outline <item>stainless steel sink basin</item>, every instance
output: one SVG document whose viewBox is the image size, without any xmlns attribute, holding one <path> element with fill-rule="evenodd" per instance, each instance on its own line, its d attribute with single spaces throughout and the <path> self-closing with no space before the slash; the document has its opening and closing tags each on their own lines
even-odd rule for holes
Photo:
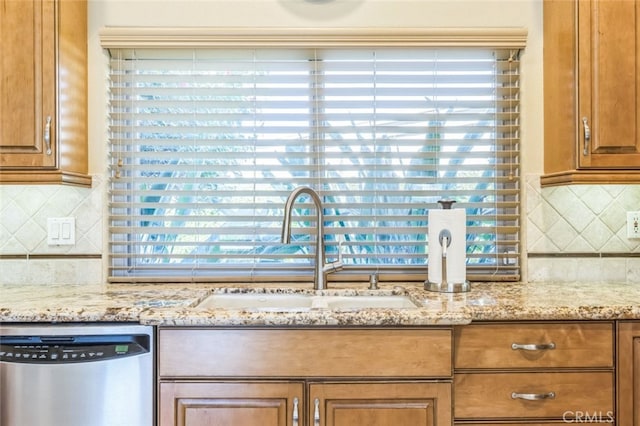
<svg viewBox="0 0 640 426">
<path fill-rule="evenodd" d="M 414 308 L 418 307 L 409 297 L 402 295 L 329 295 L 307 294 L 256 293 L 238 293 L 226 294 L 212 294 L 196 306 L 203 309 L 235 309 L 277 311 L 299 311 L 315 309 L 345 310 L 350 309 L 382 308 L 393 309 Z"/>
</svg>

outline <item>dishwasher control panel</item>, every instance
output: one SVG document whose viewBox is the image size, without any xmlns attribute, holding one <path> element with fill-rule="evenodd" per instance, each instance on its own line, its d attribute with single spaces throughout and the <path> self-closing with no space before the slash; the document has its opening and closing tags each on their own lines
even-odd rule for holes
<svg viewBox="0 0 640 426">
<path fill-rule="evenodd" d="M 50 364 L 73 363 L 107 360 L 143 354 L 149 352 L 149 335 L 133 335 L 121 336 L 115 335 L 87 336 L 0 336 L 0 362 L 25 363 L 33 364 L 38 363 Z"/>
</svg>

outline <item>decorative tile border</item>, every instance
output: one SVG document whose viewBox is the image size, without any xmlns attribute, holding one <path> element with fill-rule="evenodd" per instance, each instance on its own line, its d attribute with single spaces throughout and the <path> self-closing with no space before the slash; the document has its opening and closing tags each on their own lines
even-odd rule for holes
<svg viewBox="0 0 640 426">
<path fill-rule="evenodd" d="M 610 256 L 529 256 L 527 260 L 527 281 L 532 283 L 539 282 L 595 283 L 602 282 L 610 282 L 640 284 L 640 256 L 622 256 L 618 257 Z"/>
<path fill-rule="evenodd" d="M 28 258 L 4 258 L 0 259 L 0 284 L 14 284 L 18 283 L 28 285 L 65 285 L 69 284 L 88 285 L 98 285 L 104 283 L 103 272 L 103 263 L 101 256 L 97 258 L 88 257 L 84 258 L 65 255 L 54 258 Z"/>
</svg>

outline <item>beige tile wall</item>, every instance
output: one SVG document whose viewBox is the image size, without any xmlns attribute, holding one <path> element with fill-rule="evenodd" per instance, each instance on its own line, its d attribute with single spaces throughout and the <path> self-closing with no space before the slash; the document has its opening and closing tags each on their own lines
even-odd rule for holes
<svg viewBox="0 0 640 426">
<path fill-rule="evenodd" d="M 541 188 L 539 175 L 530 175 L 525 177 L 524 206 L 526 214 L 524 237 L 526 241 L 527 261 L 526 275 L 529 281 L 615 281 L 640 283 L 640 240 L 626 238 L 626 211 L 640 211 L 640 185 L 576 185 Z"/>
<path fill-rule="evenodd" d="M 0 185 L 0 254 L 102 254 L 103 213 L 105 186 L 101 176 L 93 176 L 92 188 L 87 188 L 59 185 L 34 185 L 30 186 L 14 185 Z M 76 244 L 71 246 L 48 246 L 47 241 L 47 217 L 76 217 Z"/>
<path fill-rule="evenodd" d="M 530 281 L 613 281 L 640 282 L 640 240 L 626 239 L 626 211 L 640 210 L 640 185 L 579 185 L 540 189 L 539 175 L 527 175 L 524 180 L 523 208 L 526 215 L 523 225 L 523 240 L 525 244 L 525 277 Z M 0 185 L 0 254 L 4 257 L 0 262 L 0 283 L 25 282 L 38 284 L 52 282 L 98 283 L 103 281 L 103 267 L 107 257 L 103 255 L 104 213 L 106 186 L 105 177 L 95 175 L 92 188 L 51 185 L 19 186 L 13 185 Z M 48 246 L 46 239 L 46 222 L 48 217 L 60 217 L 75 216 L 77 244 L 73 246 Z M 24 255 L 52 255 L 57 258 L 37 258 L 25 259 Z M 96 255 L 87 260 L 86 255 Z"/>
<path fill-rule="evenodd" d="M 60 283 L 100 283 L 104 281 L 102 253 L 103 249 L 105 180 L 102 176 L 94 175 L 91 188 L 56 185 L 0 185 L 0 256 L 0 283 L 20 283 L 37 284 Z M 69 246 L 47 245 L 47 217 L 75 217 L 76 233 L 76 244 Z"/>
</svg>

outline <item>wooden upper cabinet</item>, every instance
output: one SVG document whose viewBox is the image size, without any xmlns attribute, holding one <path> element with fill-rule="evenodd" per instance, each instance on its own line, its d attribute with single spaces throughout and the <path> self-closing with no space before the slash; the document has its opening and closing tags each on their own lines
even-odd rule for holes
<svg viewBox="0 0 640 426">
<path fill-rule="evenodd" d="M 91 180 L 87 173 L 87 6 L 85 0 L 0 0 L 0 183 L 65 183 L 90 186 Z"/>
<path fill-rule="evenodd" d="M 545 174 L 541 180 L 542 186 L 575 183 L 640 183 L 640 0 L 544 0 L 544 64 Z"/>
<path fill-rule="evenodd" d="M 44 139 L 45 117 L 51 117 L 55 110 L 55 96 L 48 88 L 54 85 L 55 69 L 54 57 L 51 53 L 55 48 L 55 19 L 53 3 L 41 2 L 2 0 L 0 10 L 2 58 L 2 79 L 0 79 L 0 93 L 2 165 L 16 165 L 50 167 L 55 166 L 55 155 L 44 155 L 46 149 Z M 12 151 L 19 155 L 9 155 Z"/>
</svg>

